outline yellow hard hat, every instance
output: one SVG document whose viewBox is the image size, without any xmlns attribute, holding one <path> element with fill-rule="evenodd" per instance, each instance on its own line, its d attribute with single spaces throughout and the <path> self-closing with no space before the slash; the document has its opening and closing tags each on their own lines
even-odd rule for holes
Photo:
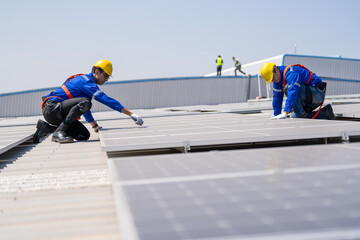
<svg viewBox="0 0 360 240">
<path fill-rule="evenodd" d="M 266 83 L 268 84 L 272 81 L 273 77 L 273 71 L 275 64 L 276 63 L 264 63 L 261 68 L 260 71 L 261 76 L 265 79 Z"/>
<path fill-rule="evenodd" d="M 112 74 L 113 69 L 112 64 L 111 62 L 105 59 L 100 59 L 102 60 L 99 60 L 92 66 L 97 67 L 98 67 L 102 69 L 107 75 L 111 76 Z"/>
</svg>

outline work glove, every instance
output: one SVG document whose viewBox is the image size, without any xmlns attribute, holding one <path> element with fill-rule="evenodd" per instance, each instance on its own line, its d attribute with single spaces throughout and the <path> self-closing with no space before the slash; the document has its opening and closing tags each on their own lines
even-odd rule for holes
<svg viewBox="0 0 360 240">
<path fill-rule="evenodd" d="M 97 124 L 94 126 L 93 125 L 94 132 L 98 133 L 100 129 L 101 131 L 102 127 Z"/>
<path fill-rule="evenodd" d="M 133 113 L 129 116 L 134 120 L 134 121 L 137 125 L 141 126 L 143 123 L 143 122 L 142 118 L 137 115 Z"/>
<path fill-rule="evenodd" d="M 273 115 L 271 118 L 272 119 L 276 119 L 274 120 L 279 119 L 286 119 L 289 115 L 286 113 L 284 112 L 276 116 Z"/>
</svg>

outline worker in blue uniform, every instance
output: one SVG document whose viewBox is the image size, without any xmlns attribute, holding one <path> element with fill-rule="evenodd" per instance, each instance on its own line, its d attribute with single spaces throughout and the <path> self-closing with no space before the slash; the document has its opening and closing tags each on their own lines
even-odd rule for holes
<svg viewBox="0 0 360 240">
<path fill-rule="evenodd" d="M 276 66 L 275 63 L 264 63 L 260 70 L 261 75 L 265 80 L 267 84 L 273 81 L 273 104 L 274 114 L 271 119 L 283 119 L 288 117 L 297 118 L 327 119 L 331 120 L 336 119 L 330 104 L 326 105 L 325 107 L 321 108 L 324 102 L 326 91 L 326 83 L 314 73 L 312 72 L 302 65 L 298 64 L 287 66 Z M 284 93 L 287 97 L 285 104 L 284 110 L 281 114 Z M 316 110 L 319 106 L 319 110 L 315 111 Z"/>
<path fill-rule="evenodd" d="M 69 77 L 60 88 L 43 97 L 42 110 L 43 115 L 46 121 L 39 120 L 37 124 L 37 130 L 33 137 L 33 142 L 38 143 L 41 138 L 53 132 L 52 141 L 62 143 L 70 143 L 75 140 L 89 140 L 90 134 L 87 129 L 78 119 L 83 115 L 88 123 L 90 123 L 95 132 L 98 132 L 101 128 L 94 119 L 90 110 L 92 105 L 92 98 L 104 104 L 113 109 L 129 116 L 134 120 L 136 124 L 141 126 L 143 122 L 142 118 L 125 108 L 121 103 L 102 92 L 98 86 L 106 83 L 112 74 L 112 63 L 107 60 L 103 59 L 98 61 L 93 65 L 92 72 L 88 74 L 79 74 Z"/>
</svg>

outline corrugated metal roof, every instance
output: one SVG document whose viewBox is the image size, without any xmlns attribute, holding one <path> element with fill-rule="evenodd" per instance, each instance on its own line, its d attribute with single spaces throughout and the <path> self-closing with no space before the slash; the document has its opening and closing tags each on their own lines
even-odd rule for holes
<svg viewBox="0 0 360 240">
<path fill-rule="evenodd" d="M 101 150 L 97 134 L 93 135 L 88 142 L 77 142 L 73 144 L 57 144 L 52 142 L 50 137 L 37 145 L 27 142 L 1 155 L 0 166 L 0 226 L 2 239 L 120 239 L 114 202 L 109 177 L 106 154 Z M 3 130 L 9 127 L 2 127 Z"/>
</svg>

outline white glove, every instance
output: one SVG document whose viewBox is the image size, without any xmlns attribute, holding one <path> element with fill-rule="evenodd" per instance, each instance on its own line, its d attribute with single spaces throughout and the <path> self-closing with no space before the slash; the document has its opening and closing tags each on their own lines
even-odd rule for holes
<svg viewBox="0 0 360 240">
<path fill-rule="evenodd" d="M 129 116 L 135 121 L 136 124 L 141 126 L 143 123 L 143 122 L 142 118 L 137 115 L 133 113 Z"/>
<path fill-rule="evenodd" d="M 276 116 L 273 115 L 271 118 L 272 119 L 286 119 L 289 115 L 286 113 L 284 112 Z"/>
<path fill-rule="evenodd" d="M 95 133 L 99 132 L 100 129 L 101 131 L 102 127 L 97 124 L 94 126 L 93 125 L 94 132 L 97 132 Z"/>
</svg>

